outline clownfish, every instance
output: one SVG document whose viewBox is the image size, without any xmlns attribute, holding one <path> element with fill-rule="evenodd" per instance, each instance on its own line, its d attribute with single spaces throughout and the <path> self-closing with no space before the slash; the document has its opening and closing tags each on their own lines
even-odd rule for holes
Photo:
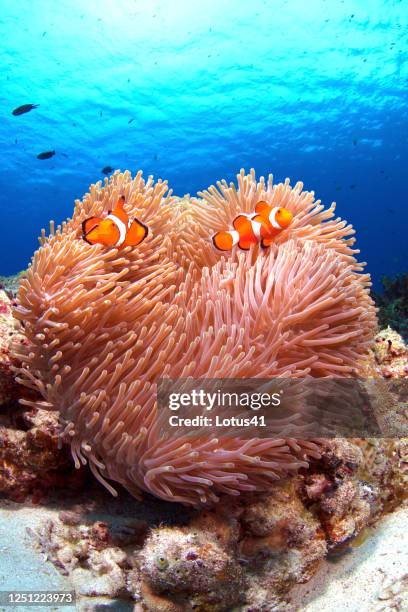
<svg viewBox="0 0 408 612">
<path fill-rule="evenodd" d="M 263 238 L 261 245 L 266 248 L 271 245 L 274 237 L 276 237 L 279 233 L 290 225 L 293 219 L 293 214 L 287 209 L 283 207 L 273 207 L 263 200 L 257 203 L 255 209 L 255 213 L 263 218 L 268 228 L 268 235 Z"/>
<path fill-rule="evenodd" d="M 263 201 L 257 203 L 254 214 L 241 214 L 236 217 L 233 222 L 233 230 L 221 231 L 216 233 L 212 238 L 213 243 L 216 248 L 223 251 L 231 250 L 233 246 L 237 245 L 243 250 L 249 250 L 250 246 L 260 243 L 263 248 L 269 247 L 272 243 L 274 237 L 289 226 L 293 218 L 293 214 L 287 209 L 280 207 L 273 207 Z"/>
<path fill-rule="evenodd" d="M 148 234 L 148 227 L 137 219 L 130 220 L 124 209 L 125 197 L 121 195 L 114 210 L 110 211 L 107 216 L 103 218 L 97 217 L 91 217 L 85 220 L 82 224 L 83 239 L 90 244 L 101 244 L 105 246 L 117 247 L 136 246 L 142 242 Z"/>
</svg>

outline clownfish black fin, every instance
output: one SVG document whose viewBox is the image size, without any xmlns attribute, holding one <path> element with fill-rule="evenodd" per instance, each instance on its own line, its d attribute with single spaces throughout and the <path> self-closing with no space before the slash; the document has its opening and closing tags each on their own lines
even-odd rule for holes
<svg viewBox="0 0 408 612">
<path fill-rule="evenodd" d="M 239 243 L 238 241 L 238 246 L 240 249 L 245 251 L 249 251 L 250 249 L 251 244 L 250 243 L 248 247 L 248 242 L 246 241 L 240 241 Z"/>
<path fill-rule="evenodd" d="M 149 232 L 149 229 L 146 225 L 136 218 L 134 218 L 130 223 L 127 230 L 126 238 L 123 244 L 125 246 L 136 246 L 142 242 L 147 236 Z"/>
<path fill-rule="evenodd" d="M 89 233 L 91 231 L 100 223 L 102 219 L 98 217 L 90 217 L 82 222 L 82 236 L 85 241 L 89 244 L 94 244 L 88 241 L 87 236 Z"/>
<path fill-rule="evenodd" d="M 266 249 L 270 247 L 273 241 L 272 239 L 268 238 L 262 238 L 260 244 L 263 249 Z"/>
</svg>

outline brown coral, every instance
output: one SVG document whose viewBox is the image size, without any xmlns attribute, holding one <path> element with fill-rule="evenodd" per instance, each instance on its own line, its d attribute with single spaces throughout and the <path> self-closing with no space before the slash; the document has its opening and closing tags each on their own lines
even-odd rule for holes
<svg viewBox="0 0 408 612">
<path fill-rule="evenodd" d="M 220 377 L 352 375 L 366 352 L 376 325 L 374 308 L 368 292 L 369 279 L 353 256 L 351 226 L 333 217 L 334 205 L 326 211 L 312 193 L 302 192 L 301 182 L 292 189 L 288 181 L 277 186 L 242 171 L 238 177 L 238 190 L 224 182 L 202 194 L 204 200 L 179 200 L 166 195 L 167 183 L 144 182 L 140 173 L 132 180 L 129 172 L 113 174 L 109 182 L 94 184 L 82 202 L 77 201 L 73 218 L 46 239 L 45 234 L 19 291 L 16 316 L 24 322 L 27 345 L 15 350 L 22 363 L 19 381 L 42 394 L 43 400 L 35 404 L 61 413 L 76 464 L 88 460 L 94 473 L 120 482 L 135 495 L 145 489 L 163 498 L 193 504 L 217 501 L 220 495 L 267 489 L 271 480 L 296 472 L 311 457 L 320 456 L 316 443 L 282 439 L 265 440 L 217 439 L 204 430 L 193 440 L 175 435 L 160 439 L 156 397 L 157 377 Z M 285 206 L 295 214 L 293 224 L 265 253 L 254 249 L 247 254 L 234 252 L 227 258 L 210 247 L 209 232 L 230 224 L 237 210 L 250 211 L 258 199 Z M 118 250 L 89 245 L 81 239 L 81 223 L 86 217 L 105 213 L 123 193 L 128 211 L 150 226 L 149 238 L 136 249 Z"/>
</svg>

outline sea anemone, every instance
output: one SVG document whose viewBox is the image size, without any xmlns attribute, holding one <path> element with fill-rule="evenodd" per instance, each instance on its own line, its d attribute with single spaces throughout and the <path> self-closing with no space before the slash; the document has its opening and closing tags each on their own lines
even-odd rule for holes
<svg viewBox="0 0 408 612">
<path fill-rule="evenodd" d="M 60 413 L 76 464 L 89 462 L 94 474 L 115 494 L 106 477 L 119 482 L 137 497 L 143 489 L 165 499 L 195 505 L 217 502 L 221 494 L 238 495 L 242 492 L 267 490 L 271 480 L 293 474 L 321 452 L 317 442 L 276 437 L 264 439 L 217 438 L 202 428 L 194 438 L 179 434 L 159 435 L 160 423 L 156 399 L 158 377 L 232 378 L 255 377 L 353 376 L 368 349 L 376 326 L 375 310 L 369 295 L 369 277 L 354 257 L 352 227 L 334 216 L 334 204 L 327 210 L 297 183 L 293 189 L 288 182 L 274 186 L 272 179 L 256 181 L 254 170 L 248 175 L 238 174 L 238 190 L 223 181 L 194 199 L 172 197 L 165 182 L 144 181 L 140 171 L 133 180 L 129 172 L 117 173 L 92 187 L 82 201 L 77 201 L 73 218 L 39 240 L 41 244 L 20 287 L 15 315 L 24 323 L 25 343 L 14 349 L 21 362 L 17 380 L 42 394 L 34 404 Z M 254 247 L 247 254 L 233 250 L 229 256 L 216 251 L 209 240 L 212 232 L 229 226 L 238 211 L 250 212 L 259 199 L 287 207 L 295 215 L 291 227 L 281 233 L 272 247 L 264 251 Z M 112 208 L 120 195 L 125 195 L 127 212 L 150 226 L 149 237 L 138 247 L 119 250 L 88 244 L 81 237 L 81 222 L 91 215 L 102 215 Z"/>
</svg>

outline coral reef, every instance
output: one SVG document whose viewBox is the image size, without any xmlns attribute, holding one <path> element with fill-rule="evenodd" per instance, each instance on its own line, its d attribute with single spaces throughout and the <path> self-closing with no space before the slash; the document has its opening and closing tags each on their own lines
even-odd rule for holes
<svg viewBox="0 0 408 612">
<path fill-rule="evenodd" d="M 354 375 L 370 345 L 376 325 L 375 310 L 369 295 L 369 278 L 354 257 L 352 227 L 334 216 L 334 204 L 327 211 L 301 183 L 273 185 L 271 176 L 266 181 L 240 171 L 237 188 L 223 181 L 201 194 L 202 200 L 170 198 L 166 183 L 118 172 L 103 184 L 94 184 L 82 202 L 77 201 L 74 216 L 46 238 L 45 234 L 20 287 L 15 315 L 24 322 L 25 344 L 16 348 L 15 355 L 22 361 L 17 380 L 42 396 L 42 400 L 24 400 L 26 404 L 60 412 L 77 466 L 88 461 L 93 472 L 114 493 L 106 477 L 121 483 L 136 496 L 144 489 L 164 499 L 195 505 L 217 502 L 223 494 L 268 490 L 273 480 L 293 474 L 321 455 L 320 443 L 282 439 L 264 440 L 218 439 L 202 429 L 195 438 L 186 439 L 176 433 L 160 439 L 160 418 L 155 400 L 157 377 L 217 377 Z M 238 211 L 250 212 L 259 199 L 288 208 L 294 215 L 293 222 L 270 249 L 221 255 L 212 248 L 208 238 L 212 231 L 229 225 Z M 137 249 L 108 249 L 87 244 L 80 236 L 83 219 L 109 211 L 120 195 L 125 195 L 128 212 L 150 226 L 149 238 Z"/>
<path fill-rule="evenodd" d="M 257 441 L 228 446 L 224 439 L 212 448 L 171 440 L 165 446 L 155 438 L 154 380 L 160 375 L 222 376 L 224 370 L 239 376 L 286 374 L 293 376 L 353 373 L 356 368 L 393 384 L 408 375 L 408 354 L 403 339 L 391 329 L 382 330 L 370 345 L 375 328 L 374 311 L 368 293 L 368 281 L 351 251 L 350 227 L 333 217 L 300 186 L 256 182 L 253 174 L 238 176 L 238 190 L 224 183 L 201 194 L 203 199 L 165 197 L 166 185 L 115 173 L 109 184 L 93 186 L 83 203 L 78 201 L 74 218 L 42 242 L 19 292 L 17 312 L 25 327 L 24 332 L 10 318 L 16 282 L 0 298 L 4 304 L 3 353 L 9 383 L 0 415 L 0 494 L 18 502 L 30 497 L 37 504 L 52 492 L 62 495 L 66 509 L 31 533 L 32 540 L 61 573 L 69 576 L 83 609 L 95 610 L 100 606 L 134 605 L 135 612 L 224 612 L 264 612 L 293 610 L 289 601 L 294 586 L 310 581 L 326 558 L 335 562 L 371 535 L 380 517 L 406 502 L 408 478 L 408 439 L 333 440 L 322 445 L 284 443 L 269 449 Z M 294 235 L 280 238 L 279 246 L 266 253 L 232 254 L 227 259 L 214 252 L 206 242 L 207 233 L 222 228 L 238 210 L 249 211 L 255 200 L 266 195 L 272 203 L 282 202 L 295 212 Z M 123 191 L 139 216 L 153 227 L 153 236 L 140 253 L 94 250 L 80 241 L 78 231 L 82 218 L 105 209 Z M 80 493 L 89 482 L 86 469 L 74 470 L 67 445 L 58 442 L 68 441 L 79 467 L 87 458 L 93 471 L 116 480 L 136 495 L 141 488 L 159 497 L 194 505 L 220 499 L 215 509 L 191 510 L 174 506 L 177 519 L 152 519 L 155 504 L 166 505 L 153 499 L 131 505 L 132 513 L 143 508 L 147 520 L 123 517 L 123 496 L 115 509 L 105 494 L 87 487 L 86 503 Z M 407 580 L 403 577 L 396 585 L 384 584 L 379 591 L 379 610 L 405 605 Z M 11 376 L 10 340 L 14 342 L 14 359 L 22 358 L 18 395 L 24 404 L 18 407 L 16 389 Z M 258 470 L 256 456 L 268 461 L 265 480 Z M 191 251 L 189 231 L 201 236 L 198 249 Z"/>
<path fill-rule="evenodd" d="M 0 431 L 2 449 L 15 470 L 21 460 L 25 467 L 12 478 L 1 480 L 2 491 L 10 498 L 21 500 L 30 493 L 36 503 L 51 490 L 64 492 L 64 500 L 70 487 L 73 493 L 71 509 L 60 512 L 57 519 L 46 521 L 40 530 L 30 533 L 37 546 L 60 572 L 69 576 L 83 608 L 93 610 L 104 603 L 134 602 L 136 610 L 184 612 L 190 610 L 220 612 L 233 609 L 240 612 L 293 610 L 289 602 L 294 586 L 307 582 L 318 572 L 324 559 L 337 559 L 347 554 L 371 535 L 380 517 L 401 505 L 406 498 L 408 479 L 408 440 L 332 440 L 319 458 L 313 460 L 294 477 L 272 483 L 266 496 L 222 500 L 215 509 L 193 513 L 192 519 L 176 510 L 185 523 L 171 526 L 173 521 L 157 519 L 151 529 L 145 520 L 124 517 L 123 495 L 116 510 L 89 488 L 84 502 L 80 500 L 86 474 L 73 470 L 66 451 L 57 448 L 58 419 L 53 412 L 13 405 L 8 428 Z M 386 584 L 379 595 L 381 603 L 404 601 L 404 583 L 400 580 L 393 593 Z M 43 444 L 42 450 L 33 451 L 32 444 L 38 434 Z M 3 447 L 11 431 L 16 436 L 14 446 Z M 145 501 L 145 516 L 152 516 L 152 502 Z"/>
<path fill-rule="evenodd" d="M 383 291 L 374 293 L 374 298 L 379 310 L 378 314 L 380 327 L 390 327 L 400 334 L 406 342 L 408 339 L 408 274 L 402 274 L 392 278 L 385 277 L 382 279 Z"/>
<path fill-rule="evenodd" d="M 268 496 L 222 501 L 214 509 L 197 512 L 183 524 L 170 525 L 167 521 L 149 527 L 144 520 L 123 517 L 123 511 L 95 521 L 96 509 L 76 503 L 73 511 L 61 511 L 57 519 L 47 521 L 38 531 L 31 534 L 38 547 L 60 571 L 71 576 L 77 594 L 91 605 L 92 600 L 104 596 L 115 602 L 134 600 L 137 610 L 182 612 L 186 611 L 219 612 L 230 610 L 242 612 L 292 609 L 288 603 L 293 586 L 309 581 L 317 573 L 324 558 L 335 560 L 351 551 L 370 535 L 383 512 L 394 508 L 403 501 L 399 494 L 405 487 L 407 459 L 396 441 L 353 441 L 336 440 L 332 442 L 319 459 L 290 479 L 272 484 Z M 145 502 L 147 517 L 150 513 L 149 502 Z M 383 597 L 390 597 L 386 588 Z"/>
</svg>

